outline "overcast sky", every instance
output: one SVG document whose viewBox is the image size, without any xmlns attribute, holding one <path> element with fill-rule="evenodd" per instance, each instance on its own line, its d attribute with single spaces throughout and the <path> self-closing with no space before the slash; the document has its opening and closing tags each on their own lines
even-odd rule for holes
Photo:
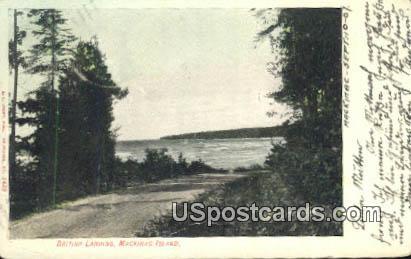
<svg viewBox="0 0 411 259">
<path fill-rule="evenodd" d="M 129 95 L 115 104 L 114 114 L 115 118 L 114 127 L 119 128 L 118 135 L 120 140 L 142 139 L 152 139 L 167 135 L 201 131 L 277 125 L 284 120 L 279 117 L 285 108 L 277 104 L 270 106 L 271 100 L 265 97 L 268 92 L 278 87 L 278 83 L 266 71 L 266 63 L 273 58 L 268 44 L 262 44 L 255 48 L 254 37 L 259 28 L 256 19 L 247 9 L 109 9 L 63 11 L 64 16 L 69 20 L 68 25 L 76 36 L 87 41 L 93 35 L 98 36 L 100 49 L 106 54 L 108 67 L 117 85 L 129 88 Z M 279 112 L 278 116 L 270 118 L 265 113 L 274 109 Z M 23 83 L 31 79 L 23 76 Z"/>
</svg>

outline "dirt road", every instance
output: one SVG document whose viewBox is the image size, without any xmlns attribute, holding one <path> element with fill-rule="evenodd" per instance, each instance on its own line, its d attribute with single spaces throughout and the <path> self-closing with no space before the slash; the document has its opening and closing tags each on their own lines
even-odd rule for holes
<svg viewBox="0 0 411 259">
<path fill-rule="evenodd" d="M 108 194 L 83 198 L 72 202 L 61 205 L 61 208 L 46 212 L 35 214 L 23 219 L 12 222 L 10 230 L 11 238 L 48 238 L 115 237 L 131 237 L 148 222 L 155 217 L 170 212 L 172 202 L 190 201 L 194 199 L 197 195 L 220 185 L 245 176 L 236 174 L 200 174 L 192 176 L 186 176 L 175 179 L 163 180 L 157 183 L 135 185 L 123 190 Z"/>
</svg>

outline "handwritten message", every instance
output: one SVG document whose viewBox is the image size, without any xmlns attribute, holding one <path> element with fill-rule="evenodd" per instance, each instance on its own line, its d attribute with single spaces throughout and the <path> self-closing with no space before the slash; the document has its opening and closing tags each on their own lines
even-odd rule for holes
<svg viewBox="0 0 411 259">
<path fill-rule="evenodd" d="M 376 226 L 368 230 L 372 238 L 387 245 L 404 244 L 405 230 L 405 218 L 411 214 L 411 82 L 411 20 L 405 10 L 383 1 L 364 2 L 365 18 L 365 23 L 362 25 L 366 36 L 367 50 L 367 59 L 360 64 L 361 74 L 366 83 L 363 98 L 364 110 L 359 111 L 367 126 L 363 129 L 366 133 L 366 138 L 358 137 L 352 157 L 352 183 L 362 194 L 359 198 L 359 203 L 364 203 L 365 196 L 372 200 L 373 204 L 381 207 L 381 220 Z M 355 223 L 355 229 L 366 229 L 368 225 L 360 223 Z M 365 184 L 365 174 L 369 175 Z"/>
</svg>

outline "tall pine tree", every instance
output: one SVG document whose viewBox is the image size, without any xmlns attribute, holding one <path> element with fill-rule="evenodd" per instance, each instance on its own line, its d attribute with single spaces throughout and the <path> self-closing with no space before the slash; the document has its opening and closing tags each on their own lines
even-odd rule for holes
<svg viewBox="0 0 411 259">
<path fill-rule="evenodd" d="M 13 85 L 13 95 L 11 104 L 10 115 L 10 122 L 11 130 L 10 137 L 9 158 L 10 180 L 11 184 L 14 185 L 14 177 L 16 170 L 16 130 L 17 99 L 18 91 L 19 67 L 26 68 L 26 63 L 21 50 L 19 50 L 19 46 L 21 46 L 26 35 L 26 31 L 20 29 L 20 27 L 18 24 L 18 17 L 24 13 L 15 9 L 13 12 L 13 39 L 9 43 L 9 61 L 10 71 L 12 71 L 14 76 Z"/>
<path fill-rule="evenodd" d="M 115 156 L 115 135 L 111 128 L 111 124 L 114 119 L 112 111 L 114 101 L 123 97 L 127 94 L 127 90 L 123 90 L 114 83 L 105 63 L 105 59 L 100 50 L 96 39 L 86 42 L 80 42 L 76 48 L 71 67 L 60 80 L 61 100 L 61 123 L 59 156 L 65 159 L 59 160 L 59 183 L 61 196 L 74 197 L 80 194 L 98 193 L 109 190 L 113 183 L 113 179 Z"/>
<path fill-rule="evenodd" d="M 64 28 L 66 21 L 63 17 L 60 11 L 53 9 L 34 9 L 29 12 L 28 16 L 32 18 L 32 24 L 37 27 L 31 33 L 38 39 L 37 43 L 33 45 L 30 51 L 31 55 L 28 61 L 29 68 L 28 73 L 42 75 L 45 79 L 37 90 L 33 91 L 30 98 L 21 104 L 22 112 L 32 115 L 20 121 L 35 128 L 34 133 L 24 138 L 26 143 L 30 143 L 28 146 L 30 152 L 35 159 L 36 165 L 36 170 L 39 174 L 40 183 L 39 190 L 39 197 L 40 207 L 45 207 L 51 204 L 55 205 L 56 197 L 56 186 L 58 159 L 59 103 L 59 91 L 56 87 L 56 80 L 67 67 L 71 54 L 71 44 L 77 39 L 71 34 L 69 29 Z"/>
</svg>

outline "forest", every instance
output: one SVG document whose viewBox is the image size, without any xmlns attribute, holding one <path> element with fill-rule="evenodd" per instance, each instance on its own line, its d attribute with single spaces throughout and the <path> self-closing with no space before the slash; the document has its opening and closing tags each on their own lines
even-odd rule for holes
<svg viewBox="0 0 411 259">
<path fill-rule="evenodd" d="M 61 201 L 93 193 L 109 190 L 113 188 L 115 159 L 114 154 L 115 132 L 111 130 L 113 102 L 127 96 L 127 90 L 119 87 L 112 80 L 96 38 L 85 41 L 78 39 L 66 26 L 66 20 L 60 11 L 52 9 L 34 9 L 27 11 L 13 10 L 13 37 L 9 44 L 9 57 L 11 72 L 14 76 L 13 95 L 10 111 L 11 132 L 10 137 L 10 190 L 11 217 L 14 218 L 31 211 L 41 210 L 54 206 Z M 44 80 L 37 86 L 31 86 L 31 90 L 23 100 L 17 100 L 19 86 L 19 74 L 22 70 L 34 76 L 38 76 Z M 34 38 L 35 42 L 29 50 L 23 51 L 21 47 L 29 34 Z M 21 18 L 30 19 L 31 31 L 22 30 L 18 24 Z M 16 126 L 32 128 L 31 133 L 20 136 L 16 135 Z M 22 112 L 17 114 L 17 108 Z"/>
</svg>

